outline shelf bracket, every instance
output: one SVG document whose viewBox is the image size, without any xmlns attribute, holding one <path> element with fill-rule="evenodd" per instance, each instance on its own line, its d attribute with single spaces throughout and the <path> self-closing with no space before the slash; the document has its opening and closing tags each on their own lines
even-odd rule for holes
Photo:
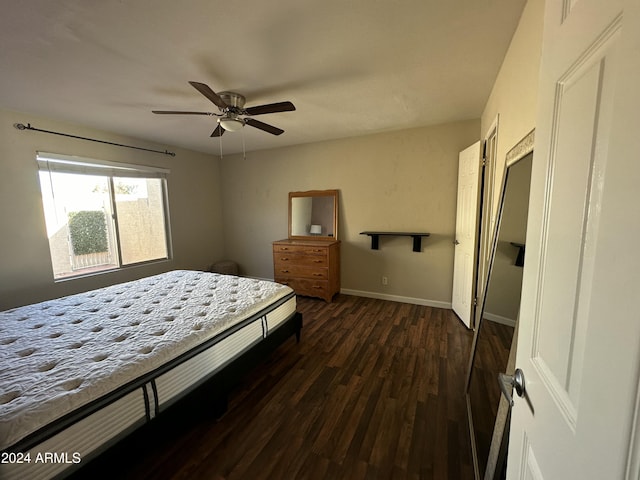
<svg viewBox="0 0 640 480">
<path fill-rule="evenodd" d="M 520 243 L 512 242 L 510 242 L 512 246 L 518 248 L 518 254 L 515 262 L 515 266 L 522 267 L 524 266 L 525 250 L 525 245 Z"/>
</svg>

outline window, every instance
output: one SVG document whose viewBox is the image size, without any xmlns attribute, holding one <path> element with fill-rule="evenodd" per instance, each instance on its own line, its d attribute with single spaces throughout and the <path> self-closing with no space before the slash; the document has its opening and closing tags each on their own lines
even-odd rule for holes
<svg viewBox="0 0 640 480">
<path fill-rule="evenodd" d="M 129 265 L 170 258 L 170 250 L 166 189 L 167 170 L 158 168 L 124 164 L 51 154 L 39 153 L 37 158 L 42 196 L 54 275 L 55 280 L 118 268 Z"/>
</svg>

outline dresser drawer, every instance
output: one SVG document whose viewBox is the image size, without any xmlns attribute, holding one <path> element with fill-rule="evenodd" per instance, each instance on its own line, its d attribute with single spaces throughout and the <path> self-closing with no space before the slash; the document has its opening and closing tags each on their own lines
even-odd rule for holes
<svg viewBox="0 0 640 480">
<path fill-rule="evenodd" d="M 288 252 L 274 252 L 274 264 L 277 268 L 279 266 L 294 265 L 312 267 L 328 267 L 328 260 L 326 255 L 319 255 Z"/>
<path fill-rule="evenodd" d="M 294 245 L 284 245 L 274 244 L 273 248 L 274 254 L 277 253 L 296 254 L 320 256 L 327 256 L 327 247 L 318 246 Z"/>
<path fill-rule="evenodd" d="M 276 277 L 295 277 L 308 278 L 322 280 L 328 280 L 328 269 L 326 268 L 309 267 L 298 264 L 293 264 L 285 262 L 275 262 L 274 273 Z"/>
<path fill-rule="evenodd" d="M 318 280 L 299 278 L 282 277 L 276 276 L 276 282 L 286 285 L 294 289 L 297 294 L 318 297 L 324 297 L 328 296 L 329 290 L 329 282 L 325 280 Z"/>
</svg>

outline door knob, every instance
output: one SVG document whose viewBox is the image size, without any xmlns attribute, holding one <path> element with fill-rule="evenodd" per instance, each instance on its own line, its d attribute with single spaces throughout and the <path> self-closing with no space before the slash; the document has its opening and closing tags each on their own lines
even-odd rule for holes
<svg viewBox="0 0 640 480">
<path fill-rule="evenodd" d="M 518 396 L 522 398 L 525 393 L 525 379 L 523 371 L 518 368 L 515 371 L 513 376 L 502 373 L 498 373 L 498 382 L 503 395 L 512 407 L 514 403 L 512 396 L 509 392 L 508 387 L 512 386 Z"/>
</svg>

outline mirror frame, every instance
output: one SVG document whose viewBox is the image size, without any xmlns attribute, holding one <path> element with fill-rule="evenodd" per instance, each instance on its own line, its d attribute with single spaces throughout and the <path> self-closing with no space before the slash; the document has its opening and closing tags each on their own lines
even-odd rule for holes
<svg viewBox="0 0 640 480">
<path fill-rule="evenodd" d="M 337 188 L 332 190 L 313 190 L 307 191 L 289 192 L 288 219 L 288 238 L 294 240 L 337 241 L 338 237 L 338 192 Z M 300 198 L 302 197 L 333 197 L 334 201 L 333 206 L 333 236 L 321 235 L 292 235 L 292 204 L 294 198 Z"/>
<path fill-rule="evenodd" d="M 506 456 L 511 407 L 502 394 L 499 403 L 485 472 L 479 472 L 478 462 L 470 395 L 471 377 L 476 354 L 477 345 L 484 312 L 484 308 L 494 263 L 501 223 L 509 168 L 533 152 L 535 133 L 535 128 L 516 144 L 506 155 L 505 166 L 502 176 L 499 204 L 497 215 L 497 220 L 492 233 L 490 254 L 487 263 L 487 275 L 483 282 L 483 288 L 480 301 L 475 312 L 475 328 L 467 370 L 465 390 L 465 396 L 471 445 L 472 460 L 476 479 L 492 480 L 496 478 L 497 468 L 504 460 Z M 515 357 L 518 329 L 518 322 L 516 322 L 508 359 L 505 371 L 506 375 L 513 375 L 515 367 Z"/>
</svg>

